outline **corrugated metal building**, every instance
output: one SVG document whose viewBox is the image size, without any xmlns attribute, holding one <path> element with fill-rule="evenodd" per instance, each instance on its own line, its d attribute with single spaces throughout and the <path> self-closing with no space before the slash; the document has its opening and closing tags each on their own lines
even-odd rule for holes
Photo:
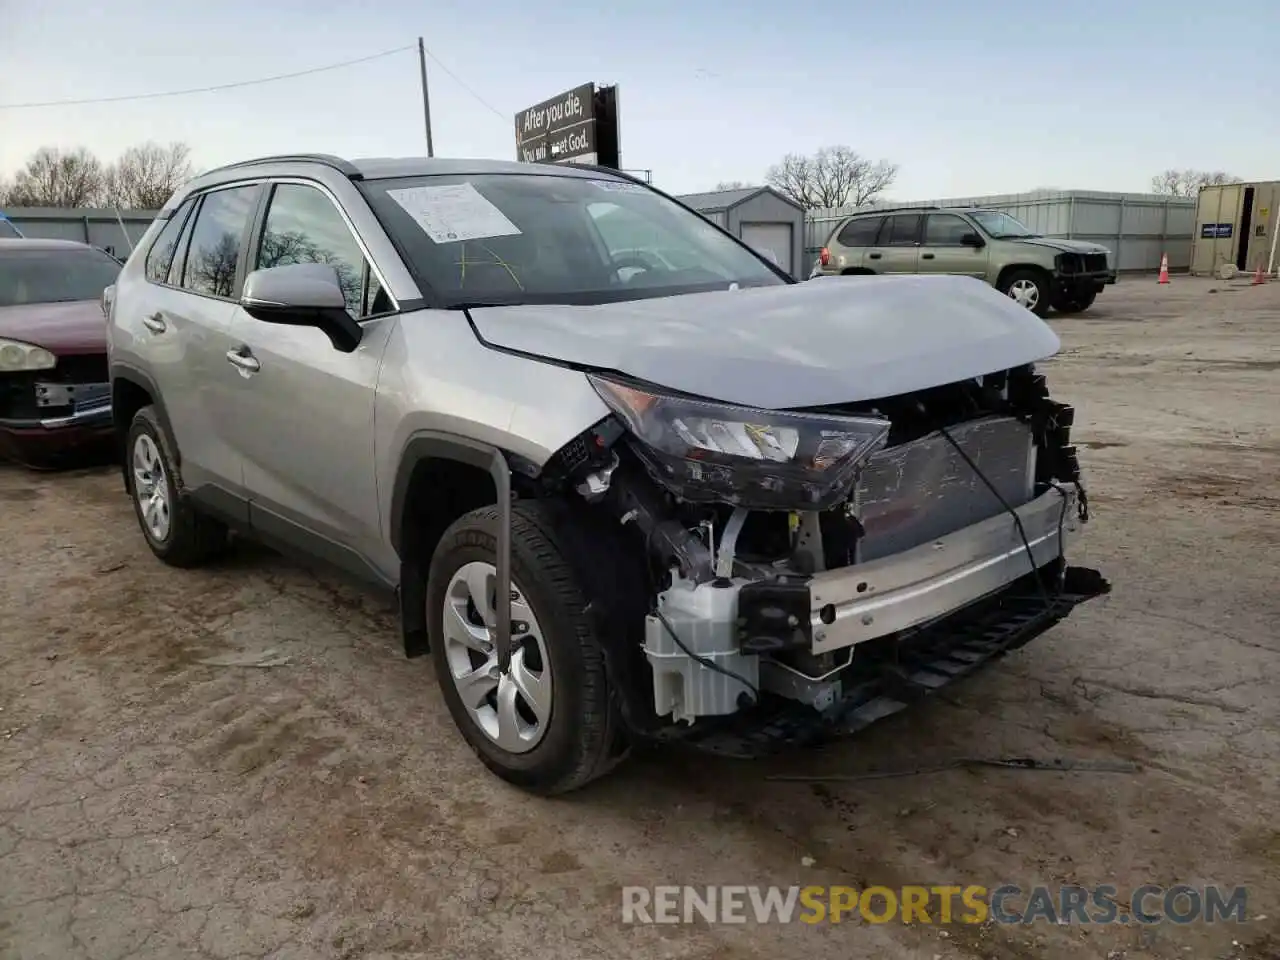
<svg viewBox="0 0 1280 960">
<path fill-rule="evenodd" d="M 1185 270 L 1190 267 L 1195 209 L 1195 199 L 1151 194 L 1115 193 L 1073 190 L 1069 191 L 1035 191 L 1029 193 L 889 203 L 872 206 L 930 206 L 981 207 L 1007 212 L 1043 236 L 1094 241 L 1109 248 L 1120 271 L 1146 271 L 1158 269 L 1162 254 L 1167 253 L 1171 270 Z M 809 267 L 839 221 L 859 208 L 850 207 L 810 211 L 807 227 L 806 260 Z"/>
<path fill-rule="evenodd" d="M 761 253 L 772 256 L 780 267 L 799 279 L 807 273 L 804 254 L 805 236 L 805 216 L 803 207 L 769 186 L 747 188 L 677 196 L 679 200 L 730 232 Z"/>
<path fill-rule="evenodd" d="M 1269 274 L 1276 269 L 1276 239 L 1280 232 L 1280 181 L 1205 186 L 1200 190 L 1197 200 L 1191 271 L 1195 274 L 1217 274 L 1228 264 L 1241 271 L 1254 272 L 1260 267 Z"/>
<path fill-rule="evenodd" d="M 86 243 L 106 249 L 122 260 L 127 257 L 155 217 L 157 211 L 79 208 L 7 207 L 3 211 L 6 218 L 27 238 L 68 240 Z"/>
</svg>

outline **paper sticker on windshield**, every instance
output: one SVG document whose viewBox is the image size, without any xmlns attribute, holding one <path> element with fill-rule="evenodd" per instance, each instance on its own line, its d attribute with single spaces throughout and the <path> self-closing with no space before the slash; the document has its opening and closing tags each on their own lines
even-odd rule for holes
<svg viewBox="0 0 1280 960">
<path fill-rule="evenodd" d="M 645 193 L 649 192 L 647 188 L 639 184 L 623 181 L 615 181 L 593 180 L 592 183 L 598 188 L 607 192 L 634 193 Z"/>
<path fill-rule="evenodd" d="M 520 235 L 521 231 L 503 214 L 501 210 L 474 188 L 469 181 L 460 184 L 416 187 L 388 191 L 388 195 L 410 215 L 432 241 L 439 244 L 506 236 Z"/>
</svg>

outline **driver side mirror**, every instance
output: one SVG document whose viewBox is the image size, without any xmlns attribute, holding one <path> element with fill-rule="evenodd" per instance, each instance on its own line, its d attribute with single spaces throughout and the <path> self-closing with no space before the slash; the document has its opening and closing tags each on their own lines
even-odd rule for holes
<svg viewBox="0 0 1280 960">
<path fill-rule="evenodd" d="M 362 340 L 363 330 L 347 311 L 345 298 L 336 268 L 330 264 L 300 263 L 253 270 L 246 278 L 240 301 L 241 307 L 254 318 L 264 322 L 285 325 L 315 327 L 326 335 L 336 350 L 348 353 L 353 352 Z"/>
<path fill-rule="evenodd" d="M 985 242 L 981 236 L 975 232 L 970 232 L 962 235 L 960 241 L 963 246 L 979 249 L 985 246 Z"/>
</svg>

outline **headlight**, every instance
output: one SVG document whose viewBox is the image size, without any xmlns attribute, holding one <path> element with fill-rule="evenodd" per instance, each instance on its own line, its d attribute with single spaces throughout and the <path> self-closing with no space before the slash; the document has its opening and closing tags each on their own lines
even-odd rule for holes
<svg viewBox="0 0 1280 960">
<path fill-rule="evenodd" d="M 636 450 L 659 481 L 684 500 L 726 502 L 755 509 L 830 509 L 849 495 L 860 463 L 885 442 L 891 424 L 886 419 L 765 410 L 664 394 L 589 374 L 593 387 L 637 439 Z"/>
<path fill-rule="evenodd" d="M 56 357 L 46 349 L 26 343 L 0 338 L 0 372 L 36 371 L 55 368 L 57 361 Z"/>
</svg>

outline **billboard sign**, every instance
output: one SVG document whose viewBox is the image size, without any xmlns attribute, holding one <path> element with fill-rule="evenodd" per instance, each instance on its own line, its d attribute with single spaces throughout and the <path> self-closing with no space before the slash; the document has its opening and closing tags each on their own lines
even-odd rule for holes
<svg viewBox="0 0 1280 960">
<path fill-rule="evenodd" d="M 524 162 L 551 163 L 572 162 L 618 166 L 616 98 L 615 86 L 597 89 L 595 83 L 588 83 L 567 91 L 519 112 L 515 117 L 517 159 Z"/>
</svg>

